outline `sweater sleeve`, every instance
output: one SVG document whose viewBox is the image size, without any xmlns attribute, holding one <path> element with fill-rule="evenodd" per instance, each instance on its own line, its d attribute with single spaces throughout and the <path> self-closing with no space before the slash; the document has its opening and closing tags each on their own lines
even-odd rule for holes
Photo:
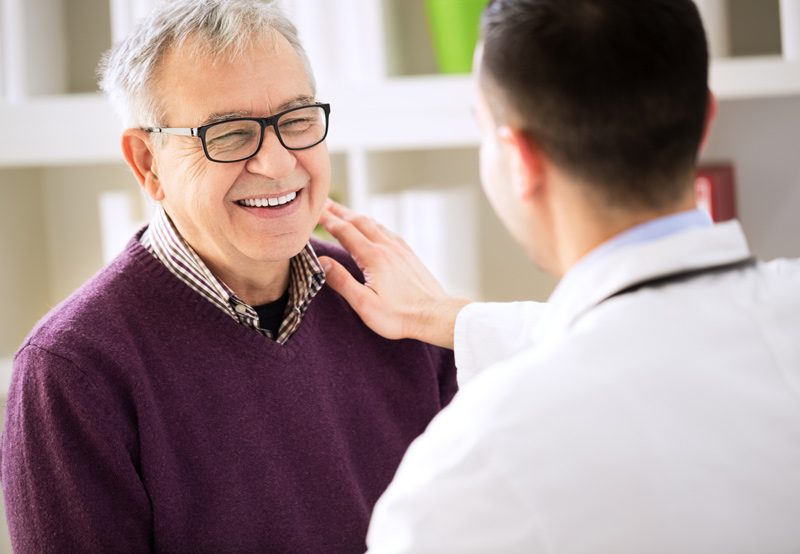
<svg viewBox="0 0 800 554">
<path fill-rule="evenodd" d="M 16 356 L 0 450 L 0 473 L 12 543 L 15 554 L 69 552 L 116 552 L 137 553 L 152 552 L 152 514 L 146 491 L 135 465 L 138 454 L 132 420 L 119 409 L 110 409 L 115 403 L 108 392 L 103 393 L 84 372 L 69 360 L 42 348 L 28 344 Z"/>
<path fill-rule="evenodd" d="M 458 390 L 458 379 L 453 350 L 437 347 L 432 345 L 424 344 L 424 347 L 428 348 L 432 365 L 436 368 L 439 386 L 439 395 L 441 408 L 446 407 L 454 397 Z"/>
</svg>

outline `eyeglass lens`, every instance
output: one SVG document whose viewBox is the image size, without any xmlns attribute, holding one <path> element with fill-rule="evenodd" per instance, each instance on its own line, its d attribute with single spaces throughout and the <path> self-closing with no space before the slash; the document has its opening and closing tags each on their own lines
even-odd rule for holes
<svg viewBox="0 0 800 554">
<path fill-rule="evenodd" d="M 205 135 L 205 142 L 209 157 L 215 161 L 229 161 L 238 160 L 252 156 L 258 151 L 261 134 L 261 126 L 258 121 L 250 120 L 220 122 L 207 128 Z M 318 143 L 324 138 L 326 131 L 326 119 L 324 109 L 318 106 L 310 106 L 291 111 L 281 116 L 277 122 L 279 137 L 286 148 L 301 149 L 310 147 Z"/>
</svg>

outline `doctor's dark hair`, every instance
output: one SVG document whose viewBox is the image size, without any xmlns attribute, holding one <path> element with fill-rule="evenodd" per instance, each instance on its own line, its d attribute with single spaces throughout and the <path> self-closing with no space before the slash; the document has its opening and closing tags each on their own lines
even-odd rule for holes
<svg viewBox="0 0 800 554">
<path fill-rule="evenodd" d="M 481 32 L 483 51 L 480 72 L 482 88 L 498 124 L 509 124 L 524 130 L 561 169 L 597 193 L 595 197 L 607 206 L 629 209 L 648 209 L 668 207 L 681 199 L 689 189 L 703 132 L 708 100 L 708 50 L 700 15 L 692 0 L 492 0 L 482 15 Z"/>
</svg>

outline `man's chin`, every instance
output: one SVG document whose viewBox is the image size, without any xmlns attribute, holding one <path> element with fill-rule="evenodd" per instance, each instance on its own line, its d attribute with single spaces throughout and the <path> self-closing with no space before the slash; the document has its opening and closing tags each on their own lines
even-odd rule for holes
<svg viewBox="0 0 800 554">
<path fill-rule="evenodd" d="M 267 263 L 280 263 L 291 259 L 301 253 L 308 243 L 310 238 L 311 234 L 299 234 L 286 235 L 275 237 L 258 245 L 249 252 L 249 257 L 255 260 Z"/>
</svg>

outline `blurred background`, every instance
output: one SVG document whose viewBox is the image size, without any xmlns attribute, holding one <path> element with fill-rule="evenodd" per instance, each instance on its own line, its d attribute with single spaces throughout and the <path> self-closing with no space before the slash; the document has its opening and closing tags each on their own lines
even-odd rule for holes
<svg viewBox="0 0 800 554">
<path fill-rule="evenodd" d="M 332 103 L 331 126 L 328 142 L 333 164 L 332 197 L 379 219 L 406 238 L 451 292 L 487 301 L 546 300 L 556 283 L 527 260 L 493 214 L 480 189 L 477 158 L 478 130 L 471 113 L 474 96 L 469 70 L 479 14 L 487 0 L 278 0 L 299 28 L 317 76 L 319 100 Z M 156 0 L 0 0 L 0 396 L 4 406 L 13 354 L 36 321 L 109 261 L 148 219 L 152 209 L 123 161 L 119 146 L 120 123 L 97 89 L 95 71 L 102 52 L 124 37 Z M 800 256 L 800 8 L 800 0 L 698 0 L 712 47 L 711 87 L 720 101 L 720 114 L 698 171 L 698 203 L 718 220 L 739 217 L 755 253 L 763 259 Z M 0 553 L 11 551 L 4 525 L 0 532 Z"/>
</svg>

